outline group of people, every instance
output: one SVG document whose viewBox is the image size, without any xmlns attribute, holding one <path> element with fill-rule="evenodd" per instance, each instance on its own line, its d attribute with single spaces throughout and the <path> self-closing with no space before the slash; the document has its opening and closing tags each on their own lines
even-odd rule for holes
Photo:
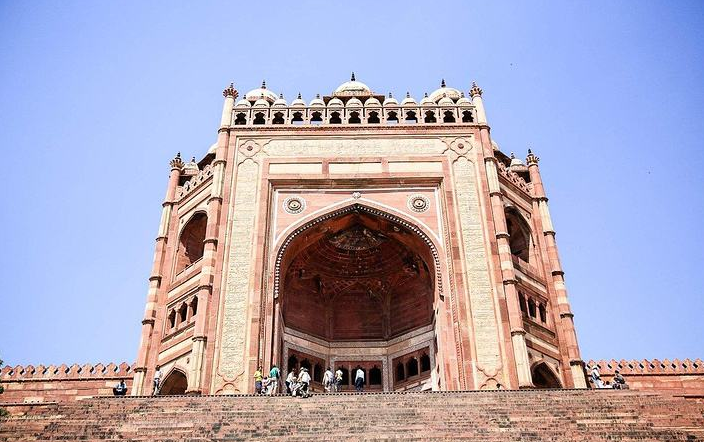
<svg viewBox="0 0 704 442">
<path fill-rule="evenodd" d="M 611 382 L 609 381 L 604 382 L 601 378 L 601 376 L 597 366 L 593 365 L 590 369 L 590 378 L 595 388 L 600 389 L 627 389 L 629 388 L 624 377 L 620 374 L 619 370 L 615 370 L 613 378 Z"/>
<path fill-rule="evenodd" d="M 310 397 L 310 389 L 311 375 L 306 367 L 301 367 L 297 375 L 295 368 L 291 369 L 285 380 L 286 394 L 295 397 Z M 254 373 L 255 389 L 256 394 L 261 395 L 274 395 L 278 394 L 278 390 L 281 370 L 275 365 L 274 364 L 267 375 L 263 373 L 261 365 Z M 323 375 L 322 382 L 325 393 L 341 392 L 343 377 L 343 372 L 339 367 L 334 373 L 329 366 Z M 362 392 L 365 384 L 365 371 L 358 365 L 355 372 L 355 380 L 354 384 L 357 392 Z"/>
</svg>

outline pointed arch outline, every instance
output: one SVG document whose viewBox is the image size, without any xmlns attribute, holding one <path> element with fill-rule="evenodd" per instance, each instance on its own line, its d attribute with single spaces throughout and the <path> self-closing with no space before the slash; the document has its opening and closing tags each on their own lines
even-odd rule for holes
<svg viewBox="0 0 704 442">
<path fill-rule="evenodd" d="M 281 265 L 285 254 L 289 246 L 298 235 L 318 224 L 354 211 L 361 211 L 371 215 L 380 217 L 402 226 L 420 237 L 425 244 L 429 247 L 432 256 L 435 273 L 435 280 L 438 291 L 438 295 L 442 298 L 444 293 L 442 281 L 442 268 L 438 249 L 430 236 L 420 227 L 402 217 L 383 210 L 366 205 L 358 202 L 353 203 L 325 213 L 314 218 L 300 225 L 285 237 L 278 249 L 274 266 L 274 273 L 273 290 L 274 298 L 278 298 L 281 285 Z"/>
<path fill-rule="evenodd" d="M 546 360 L 541 358 L 541 359 L 536 361 L 530 365 L 531 381 L 536 370 L 542 367 L 552 376 L 559 386 L 555 388 L 564 389 L 564 385 L 562 380 L 551 364 L 549 364 Z"/>
<path fill-rule="evenodd" d="M 188 391 L 188 379 L 187 370 L 179 365 L 173 365 L 164 378 L 160 385 L 159 391 L 159 395 L 162 395 L 163 388 L 166 384 L 170 377 L 178 373 L 182 375 L 186 380 L 186 387 L 185 391 Z"/>
</svg>

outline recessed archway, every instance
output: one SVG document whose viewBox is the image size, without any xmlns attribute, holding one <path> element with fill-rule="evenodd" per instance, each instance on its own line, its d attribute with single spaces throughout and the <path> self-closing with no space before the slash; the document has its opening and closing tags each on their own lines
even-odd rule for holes
<svg viewBox="0 0 704 442">
<path fill-rule="evenodd" d="M 173 369 L 169 374 L 164 380 L 161 387 L 159 391 L 159 395 L 182 395 L 186 392 L 188 384 L 186 375 L 182 371 L 178 369 Z"/>
<path fill-rule="evenodd" d="M 535 387 L 540 389 L 557 388 L 562 388 L 562 384 L 557 376 L 549 366 L 545 362 L 541 362 L 535 365 L 534 365 L 531 371 L 533 383 Z"/>
</svg>

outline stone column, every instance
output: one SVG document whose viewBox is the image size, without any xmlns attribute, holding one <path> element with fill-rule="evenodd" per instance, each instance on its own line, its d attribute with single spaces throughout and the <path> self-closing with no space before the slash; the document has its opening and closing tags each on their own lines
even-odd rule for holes
<svg viewBox="0 0 704 442">
<path fill-rule="evenodd" d="M 227 151 L 229 142 L 229 131 L 232 121 L 232 115 L 234 104 L 238 94 L 232 83 L 222 92 L 225 97 L 220 126 L 218 133 L 218 145 L 213 163 L 213 178 L 210 197 L 207 202 L 207 224 L 204 242 L 204 251 L 198 289 L 198 309 L 195 320 L 192 351 L 189 371 L 188 394 L 200 394 L 203 389 L 203 362 L 206 351 L 210 299 L 214 280 L 215 272 L 219 230 L 219 221 L 222 208 L 222 193 Z"/>
<path fill-rule="evenodd" d="M 548 207 L 548 200 L 545 193 L 538 165 L 539 159 L 529 150 L 526 160 L 533 189 L 534 199 L 539 211 L 550 267 L 552 283 L 556 294 L 559 319 L 558 329 L 562 331 L 561 338 L 566 346 L 574 388 L 587 388 L 583 365 L 578 347 L 572 312 L 567 297 L 567 292 L 564 279 L 564 272 L 561 267 L 555 238 L 555 234 Z"/>
<path fill-rule="evenodd" d="M 490 140 L 487 126 L 480 129 L 480 133 L 484 150 L 484 158 L 493 218 L 499 255 L 501 272 L 509 319 L 509 324 L 514 357 L 518 379 L 518 388 L 529 388 L 533 386 L 531 378 L 525 334 L 516 285 L 517 281 L 510 250 L 509 239 L 504 211 L 503 196 L 500 189 L 496 162 Z M 486 125 L 486 117 L 481 96 L 483 91 L 473 82 L 470 93 L 477 112 L 478 123 Z"/>
<path fill-rule="evenodd" d="M 149 286 L 144 318 L 142 322 L 142 330 L 132 389 L 132 395 L 140 395 L 151 393 L 145 390 L 145 376 L 147 368 L 147 362 L 149 354 L 151 337 L 153 332 L 157 310 L 157 293 L 161 283 L 162 271 L 167 241 L 168 231 L 175 199 L 175 193 L 178 185 L 181 172 L 184 165 L 179 154 L 170 162 L 171 168 L 166 196 L 164 201 L 156 244 L 152 270 L 149 279 Z"/>
</svg>

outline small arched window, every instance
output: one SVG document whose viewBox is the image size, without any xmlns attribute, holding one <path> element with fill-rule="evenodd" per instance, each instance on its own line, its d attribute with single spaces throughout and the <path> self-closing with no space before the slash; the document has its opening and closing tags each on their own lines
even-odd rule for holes
<svg viewBox="0 0 704 442">
<path fill-rule="evenodd" d="M 369 371 L 369 385 L 381 385 L 382 383 L 382 376 L 381 371 L 379 367 L 375 365 Z"/>
<path fill-rule="evenodd" d="M 540 303 L 538 308 L 540 321 L 543 323 L 546 323 L 547 321 L 546 307 L 545 304 L 541 303 Z"/>
<path fill-rule="evenodd" d="M 421 372 L 426 372 L 430 370 L 431 368 L 430 362 L 430 358 L 428 355 L 424 353 L 420 358 Z"/>
<path fill-rule="evenodd" d="M 410 377 L 418 375 L 418 360 L 414 357 L 412 357 L 407 361 L 406 366 L 407 377 L 410 378 Z"/>
<path fill-rule="evenodd" d="M 348 369 L 344 367 L 342 367 L 338 368 L 342 371 L 342 380 L 341 384 L 344 385 L 342 386 L 349 385 L 349 373 Z"/>
<path fill-rule="evenodd" d="M 462 112 L 462 122 L 467 123 L 475 122 L 474 121 L 474 117 L 473 119 L 472 111 L 468 110 Z"/>
<path fill-rule="evenodd" d="M 396 366 L 396 379 L 397 381 L 401 381 L 405 379 L 405 371 L 404 364 L 400 361 Z"/>
<path fill-rule="evenodd" d="M 292 120 L 291 120 L 293 124 L 295 124 L 299 125 L 303 123 L 303 116 L 301 112 L 294 112 L 293 115 Z"/>
<path fill-rule="evenodd" d="M 198 303 L 198 299 L 199 298 L 195 297 L 194 298 L 191 302 L 190 306 L 191 310 L 191 317 L 195 317 L 197 313 Z"/>
<path fill-rule="evenodd" d="M 408 123 L 417 123 L 417 119 L 416 112 L 412 111 L 408 111 L 407 113 L 406 111 L 406 116 L 405 121 Z"/>
<path fill-rule="evenodd" d="M 257 125 L 261 125 L 265 124 L 265 120 L 264 113 L 259 112 L 255 114 L 255 118 L 254 119 L 253 124 Z"/>
<path fill-rule="evenodd" d="M 329 123 L 332 124 L 341 124 L 342 122 L 339 112 L 333 112 L 330 114 L 330 118 Z"/>
<path fill-rule="evenodd" d="M 236 116 L 234 123 L 236 125 L 246 125 L 247 120 L 246 119 L 246 115 L 243 113 L 237 113 Z"/>
<path fill-rule="evenodd" d="M 179 324 L 185 323 L 187 320 L 188 309 L 186 304 L 184 302 L 179 309 Z"/>
<path fill-rule="evenodd" d="M 284 124 L 284 122 L 283 113 L 279 112 L 276 112 L 272 121 L 272 124 Z"/>
<path fill-rule="evenodd" d="M 168 316 L 168 321 L 169 329 L 173 329 L 175 327 L 176 323 L 176 311 L 172 309 Z"/>
<path fill-rule="evenodd" d="M 348 123 L 353 124 L 360 124 L 361 122 L 360 115 L 359 117 L 359 112 L 353 111 L 355 112 L 351 112 L 349 117 L 348 119 Z"/>
<path fill-rule="evenodd" d="M 522 218 L 513 210 L 507 209 L 505 213 L 506 217 L 506 225 L 509 236 L 509 245 L 511 254 L 519 258 L 525 262 L 529 262 L 530 258 L 530 235 L 529 230 Z"/>
<path fill-rule="evenodd" d="M 425 120 L 424 118 L 425 123 L 436 123 L 437 121 L 435 117 L 435 115 L 433 111 L 426 111 L 425 114 Z"/>
<path fill-rule="evenodd" d="M 456 121 L 454 115 L 455 114 L 451 111 L 449 110 L 444 112 L 443 122 L 446 123 L 452 123 Z"/>
<path fill-rule="evenodd" d="M 387 123 L 392 124 L 397 124 L 398 122 L 398 116 L 396 112 L 395 111 L 391 111 L 387 113 Z"/>
<path fill-rule="evenodd" d="M 379 124 L 380 122 L 379 116 L 378 112 L 373 111 L 371 112 L 370 112 L 368 117 L 367 119 L 367 123 L 372 124 Z"/>
<path fill-rule="evenodd" d="M 531 298 L 529 299 L 528 300 L 528 311 L 529 315 L 531 318 L 535 318 L 536 316 L 536 306 L 535 301 Z"/>
<path fill-rule="evenodd" d="M 179 272 L 191 265 L 201 258 L 204 252 L 204 245 L 207 223 L 207 216 L 203 212 L 198 212 L 188 221 L 182 230 L 179 240 L 177 255 L 176 271 Z"/>
<path fill-rule="evenodd" d="M 310 120 L 312 124 L 318 124 L 322 123 L 322 114 L 319 112 L 314 112 L 311 114 L 311 118 Z"/>
<path fill-rule="evenodd" d="M 519 301 L 520 309 L 523 315 L 523 316 L 527 316 L 526 298 L 525 297 L 522 293 L 519 293 Z"/>
</svg>

